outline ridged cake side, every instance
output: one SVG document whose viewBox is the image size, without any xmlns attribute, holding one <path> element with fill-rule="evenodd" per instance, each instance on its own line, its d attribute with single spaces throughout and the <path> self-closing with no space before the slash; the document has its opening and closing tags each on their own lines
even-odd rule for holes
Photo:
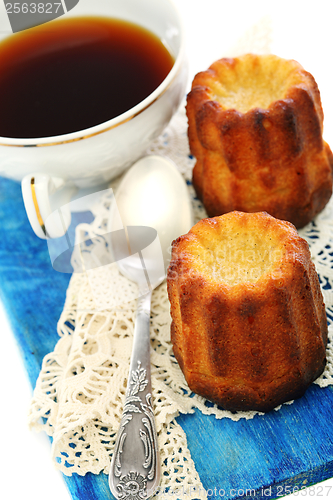
<svg viewBox="0 0 333 500">
<path fill-rule="evenodd" d="M 314 78 L 295 61 L 285 60 L 273 55 L 261 56 L 248 54 L 239 58 L 218 60 L 207 70 L 196 75 L 192 84 L 192 89 L 187 98 L 188 131 L 190 148 L 197 161 L 193 173 L 193 184 L 210 217 L 236 210 L 250 212 L 265 211 L 278 218 L 292 222 L 297 227 L 302 227 L 324 208 L 332 193 L 332 179 L 333 157 L 328 144 L 323 141 L 323 112 L 318 88 Z"/>
<path fill-rule="evenodd" d="M 219 217 L 199 221 L 188 234 L 179 238 L 173 243 L 172 258 L 168 272 L 168 289 L 172 317 L 171 336 L 174 352 L 191 390 L 229 410 L 255 410 L 267 412 L 282 403 L 302 396 L 307 388 L 322 372 L 326 363 L 327 324 L 324 304 L 316 271 L 310 257 L 308 246 L 291 224 L 277 220 L 264 213 L 248 214 L 235 212 Z M 221 254 L 232 253 L 224 263 L 230 265 L 233 261 L 233 271 L 224 276 L 218 272 L 219 255 L 215 266 L 207 253 L 211 245 L 215 254 L 220 247 Z M 231 233 L 239 236 L 234 247 L 228 243 Z M 239 275 L 237 269 L 247 263 L 247 268 Z M 250 280 L 245 280 L 246 269 L 251 273 Z M 263 265 L 259 263 L 261 254 Z"/>
</svg>

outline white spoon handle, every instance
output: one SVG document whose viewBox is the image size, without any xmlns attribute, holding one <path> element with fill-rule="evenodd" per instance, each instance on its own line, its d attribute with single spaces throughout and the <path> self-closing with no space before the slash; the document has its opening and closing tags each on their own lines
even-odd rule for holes
<svg viewBox="0 0 333 500">
<path fill-rule="evenodd" d="M 117 500 L 121 500 L 127 497 L 130 490 L 132 498 L 148 498 L 153 495 L 159 485 L 160 477 L 160 467 L 155 420 L 153 411 L 150 366 L 150 321 L 151 291 L 139 298 L 134 334 L 132 354 L 126 395 L 120 427 L 118 432 L 109 475 L 110 490 Z"/>
</svg>

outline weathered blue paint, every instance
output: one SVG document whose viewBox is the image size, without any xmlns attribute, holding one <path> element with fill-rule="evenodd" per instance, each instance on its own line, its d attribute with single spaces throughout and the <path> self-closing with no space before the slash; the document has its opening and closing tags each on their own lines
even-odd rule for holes
<svg viewBox="0 0 333 500">
<path fill-rule="evenodd" d="M 188 437 L 188 445 L 204 486 L 212 498 L 235 499 L 242 490 L 250 498 L 279 498 L 293 488 L 316 483 L 333 476 L 333 392 L 331 388 L 321 389 L 313 384 L 305 396 L 290 406 L 284 405 L 280 411 L 256 417 L 252 420 L 234 422 L 228 419 L 217 420 L 213 417 L 205 416 L 198 411 L 193 415 L 185 415 L 178 418 Z M 44 355 L 53 350 L 58 339 L 56 325 L 63 306 L 70 275 L 58 273 L 52 269 L 46 242 L 35 237 L 29 225 L 24 209 L 19 184 L 0 178 L 0 293 L 11 322 L 12 328 L 20 348 L 31 384 L 35 385 Z M 112 500 L 106 474 L 63 477 L 74 500 Z M 189 500 L 199 497 L 193 492 L 186 492 Z M 165 498 L 178 498 L 170 492 L 165 494 Z"/>
</svg>

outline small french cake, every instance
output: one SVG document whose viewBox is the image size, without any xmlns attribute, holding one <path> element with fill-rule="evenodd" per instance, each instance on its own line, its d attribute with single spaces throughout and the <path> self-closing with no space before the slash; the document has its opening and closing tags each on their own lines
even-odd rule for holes
<svg viewBox="0 0 333 500">
<path fill-rule="evenodd" d="M 201 220 L 186 234 L 173 242 L 172 255 L 167 277 L 168 293 L 171 306 L 171 339 L 175 356 L 192 391 L 219 405 L 226 410 L 255 410 L 266 412 L 285 402 L 301 397 L 312 382 L 323 372 L 326 361 L 327 327 L 325 308 L 317 274 L 311 258 L 307 242 L 299 236 L 292 223 L 276 219 L 266 213 L 244 213 L 235 211 L 215 218 Z"/>
<path fill-rule="evenodd" d="M 236 210 L 248 212 L 266 211 L 275 217 L 292 222 L 297 227 L 302 227 L 308 223 L 324 208 L 332 194 L 332 179 L 333 157 L 328 144 L 323 141 L 323 112 L 318 87 L 313 77 L 296 61 L 283 59 L 274 55 L 261 55 L 247 54 L 242 57 L 217 60 L 208 70 L 197 74 L 192 83 L 192 89 L 187 98 L 188 133 L 190 149 L 197 160 L 193 171 L 193 184 L 210 217 Z"/>
</svg>

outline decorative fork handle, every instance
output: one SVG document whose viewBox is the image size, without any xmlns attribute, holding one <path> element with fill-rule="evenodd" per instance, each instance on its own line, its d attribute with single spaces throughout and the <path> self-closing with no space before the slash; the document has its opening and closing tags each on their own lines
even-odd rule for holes
<svg viewBox="0 0 333 500">
<path fill-rule="evenodd" d="M 131 498 L 131 500 L 142 500 L 153 495 L 159 484 L 160 478 L 160 468 L 156 429 L 152 403 L 151 375 L 150 364 L 150 322 L 151 292 L 139 297 L 134 333 L 133 346 L 126 395 L 120 427 L 118 432 L 109 475 L 109 483 L 111 491 L 117 500 Z"/>
</svg>

